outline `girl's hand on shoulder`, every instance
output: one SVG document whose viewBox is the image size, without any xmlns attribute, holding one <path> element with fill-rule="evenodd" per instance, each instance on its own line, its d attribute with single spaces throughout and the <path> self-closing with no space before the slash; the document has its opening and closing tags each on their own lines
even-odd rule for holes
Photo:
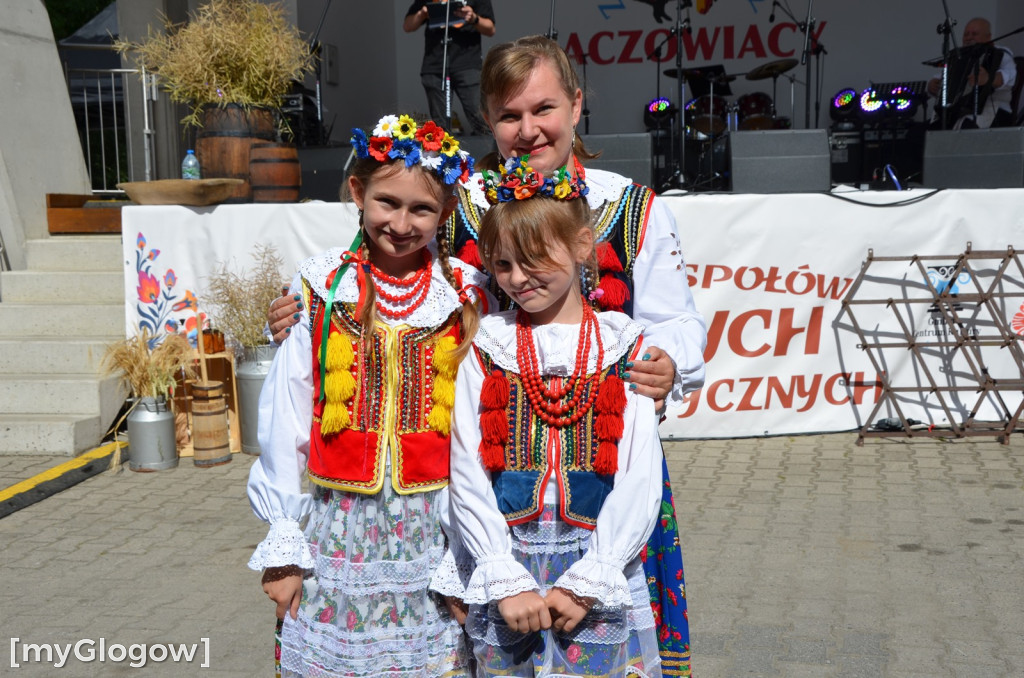
<svg viewBox="0 0 1024 678">
<path fill-rule="evenodd" d="M 552 629 L 557 632 L 571 633 L 584 618 L 594 604 L 595 600 L 591 598 L 583 598 L 570 591 L 554 586 L 547 594 L 545 599 L 552 618 Z"/>
<path fill-rule="evenodd" d="M 282 343 L 289 334 L 292 326 L 299 321 L 299 312 L 303 307 L 300 294 L 287 295 L 287 288 L 284 288 L 285 294 L 277 298 L 272 302 L 268 311 L 267 321 L 274 340 L 278 344 Z"/>
<path fill-rule="evenodd" d="M 278 619 L 283 619 L 286 612 L 290 612 L 292 619 L 296 619 L 302 593 L 303 570 L 295 565 L 289 566 L 268 568 L 263 572 L 262 583 L 262 588 L 269 598 L 277 604 L 276 613 Z"/>
<path fill-rule="evenodd" d="M 468 615 L 468 605 L 462 600 L 458 598 L 449 596 L 444 596 L 444 601 L 447 609 L 452 617 L 456 620 L 459 625 L 464 625 Z"/>
<path fill-rule="evenodd" d="M 629 383 L 628 389 L 640 394 L 652 398 L 655 402 L 655 410 L 660 412 L 663 408 L 667 397 L 672 390 L 676 370 L 674 362 L 666 352 L 655 346 L 650 346 L 645 349 L 642 359 L 627 363 L 627 371 L 622 378 Z"/>
<path fill-rule="evenodd" d="M 498 604 L 499 611 L 511 630 L 520 633 L 534 632 L 551 628 L 551 619 L 545 599 L 535 592 L 527 591 L 502 599 Z"/>
</svg>

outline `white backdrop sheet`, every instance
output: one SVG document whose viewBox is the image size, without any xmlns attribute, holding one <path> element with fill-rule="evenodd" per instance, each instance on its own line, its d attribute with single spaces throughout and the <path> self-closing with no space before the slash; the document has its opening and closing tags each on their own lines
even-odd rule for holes
<svg viewBox="0 0 1024 678">
<path fill-rule="evenodd" d="M 973 250 L 1002 250 L 1024 244 L 1024 189 L 772 195 L 699 194 L 664 198 L 678 221 L 694 296 L 709 328 L 707 383 L 682 406 L 670 409 L 661 430 L 665 438 L 721 438 L 850 430 L 860 427 L 880 396 L 876 371 L 840 305 L 872 248 L 876 257 L 952 255 L 926 264 L 930 267 L 950 264 L 971 244 Z M 285 261 L 281 279 L 287 282 L 301 259 L 330 247 L 349 244 L 356 227 L 356 213 L 350 204 L 313 202 L 293 205 L 232 205 L 213 208 L 130 207 L 123 210 L 126 330 L 132 334 L 144 323 L 159 331 L 170 321 L 194 315 L 192 303 L 202 310 L 207 277 L 222 262 L 239 271 L 248 265 L 256 243 L 273 244 Z M 874 264 L 870 273 L 880 281 L 863 286 L 861 298 L 923 298 L 929 294 L 917 264 Z M 1011 269 L 1003 279 L 1007 296 L 998 309 L 1003 321 L 1024 331 L 1024 275 Z M 855 308 L 856 323 L 875 336 L 903 337 L 893 309 L 875 305 Z M 926 378 L 908 350 L 902 349 L 881 357 L 895 385 L 916 385 Z M 927 303 L 903 304 L 902 315 L 922 340 L 944 334 Z M 932 397 L 901 397 L 903 414 L 928 423 L 943 424 L 947 416 Z M 928 369 L 950 383 L 963 383 L 970 366 L 931 350 Z M 1022 379 L 1009 348 L 989 350 L 984 358 L 996 377 Z M 1022 398 L 1018 392 L 1002 403 L 986 401 L 977 415 L 979 419 L 999 419 L 1004 405 L 1014 410 Z M 991 313 L 969 306 L 960 313 L 982 333 L 991 331 Z M 964 393 L 953 416 L 961 420 L 975 403 Z M 987 269 L 976 284 L 989 285 L 993 272 Z M 966 292 L 976 283 L 960 280 Z M 893 414 L 884 407 L 879 417 Z"/>
</svg>

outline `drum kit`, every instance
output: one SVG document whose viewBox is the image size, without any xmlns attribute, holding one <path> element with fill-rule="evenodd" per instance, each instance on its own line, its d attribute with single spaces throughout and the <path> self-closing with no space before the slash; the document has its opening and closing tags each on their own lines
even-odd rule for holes
<svg viewBox="0 0 1024 678">
<path fill-rule="evenodd" d="M 687 102 L 682 113 L 686 141 L 696 153 L 686 153 L 687 173 L 694 178 L 693 187 L 721 188 L 727 155 L 727 137 L 729 132 L 755 130 L 790 129 L 791 118 L 779 116 L 775 104 L 777 78 L 798 65 L 797 59 L 782 59 L 761 65 L 744 74 L 725 74 L 721 67 L 712 67 L 681 69 L 673 68 L 663 71 L 666 76 L 677 78 L 684 78 L 694 92 L 701 94 Z M 732 103 L 725 97 L 731 93 L 729 84 L 741 76 L 750 81 L 772 79 L 772 96 L 762 90 L 741 95 Z"/>
</svg>

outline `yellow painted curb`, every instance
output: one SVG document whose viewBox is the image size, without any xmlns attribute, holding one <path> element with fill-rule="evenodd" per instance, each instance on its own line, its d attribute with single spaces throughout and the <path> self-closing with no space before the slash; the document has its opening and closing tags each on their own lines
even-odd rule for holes
<svg viewBox="0 0 1024 678">
<path fill-rule="evenodd" d="M 78 456 L 74 458 L 0 491 L 0 503 L 33 488 L 44 482 L 56 479 L 69 471 L 79 468 L 95 460 L 107 456 L 121 448 L 127 447 L 127 442 L 112 442 Z"/>
</svg>

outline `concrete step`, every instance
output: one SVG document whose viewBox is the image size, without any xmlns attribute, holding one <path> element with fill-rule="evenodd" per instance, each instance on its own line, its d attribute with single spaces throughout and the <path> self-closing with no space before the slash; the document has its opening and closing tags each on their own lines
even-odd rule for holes
<svg viewBox="0 0 1024 678">
<path fill-rule="evenodd" d="M 124 301 L 124 274 L 120 271 L 76 271 L 70 272 L 27 270 L 20 271 L 8 271 L 0 273 L 0 293 L 3 302 L 28 303 L 52 303 L 58 299 L 63 303 L 72 304 L 116 303 Z"/>
<path fill-rule="evenodd" d="M 22 414 L 0 414 L 0 455 L 63 455 L 71 457 L 93 448 L 103 439 L 106 429 L 98 415 Z"/>
<path fill-rule="evenodd" d="M 123 268 L 121 235 L 96 235 L 94 236 L 53 236 L 46 238 L 26 241 L 26 258 L 28 270 L 52 271 L 121 271 Z"/>
<path fill-rule="evenodd" d="M 88 306 L 9 302 L 5 301 L 0 304 L 0 337 L 30 337 L 35 336 L 52 337 L 105 338 L 125 336 L 125 312 L 123 303 Z"/>
<path fill-rule="evenodd" d="M 64 414 L 113 415 L 124 401 L 118 377 L 97 378 L 85 376 L 63 375 L 37 375 L 21 373 L 0 374 L 0 413 L 13 415 L 22 414 L 34 414 L 54 412 Z"/>
<path fill-rule="evenodd" d="M 0 338 L 0 374 L 21 373 L 29 373 L 41 375 L 69 374 L 90 375 L 98 375 L 104 353 L 108 344 L 121 338 L 114 336 L 107 338 L 66 338 L 31 336 L 12 338 Z"/>
</svg>

